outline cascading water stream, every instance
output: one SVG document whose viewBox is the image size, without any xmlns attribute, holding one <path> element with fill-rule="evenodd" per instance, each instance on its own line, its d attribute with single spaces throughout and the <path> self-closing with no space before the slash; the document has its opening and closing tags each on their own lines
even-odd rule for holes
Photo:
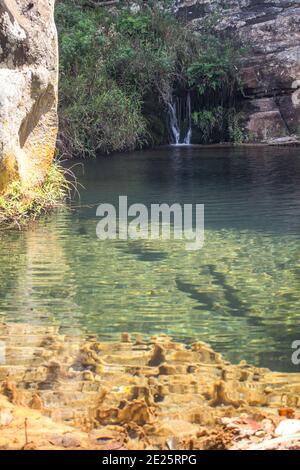
<svg viewBox="0 0 300 470">
<path fill-rule="evenodd" d="M 179 97 L 175 98 L 172 103 L 168 103 L 168 114 L 170 137 L 170 143 L 173 145 L 190 145 L 192 137 L 192 128 L 191 105 L 191 96 L 188 92 L 183 107 L 183 98 Z"/>
<path fill-rule="evenodd" d="M 189 145 L 191 144 L 192 132 L 192 123 L 191 104 L 191 96 L 189 92 L 187 95 L 186 112 L 188 128 L 187 126 L 187 132 L 185 137 L 184 142 L 185 145 Z"/>
<path fill-rule="evenodd" d="M 169 117 L 170 132 L 171 142 L 169 143 L 177 145 L 180 143 L 180 132 L 177 115 L 176 107 L 176 103 L 174 102 L 172 103 L 168 103 L 169 109 L 168 117 Z"/>
</svg>

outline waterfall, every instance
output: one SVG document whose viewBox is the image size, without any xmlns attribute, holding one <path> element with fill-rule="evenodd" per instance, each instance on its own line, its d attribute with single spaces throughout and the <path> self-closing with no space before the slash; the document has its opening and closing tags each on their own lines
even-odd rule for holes
<svg viewBox="0 0 300 470">
<path fill-rule="evenodd" d="M 168 116 L 170 136 L 170 143 L 174 145 L 190 145 L 192 136 L 192 128 L 191 105 L 191 96 L 188 92 L 185 98 L 179 97 L 174 98 L 172 102 L 168 104 Z"/>
<path fill-rule="evenodd" d="M 180 131 L 178 122 L 176 106 L 176 102 L 173 101 L 173 103 L 168 103 L 169 109 L 168 117 L 169 117 L 170 130 L 171 142 L 169 143 L 177 145 L 180 143 Z"/>
<path fill-rule="evenodd" d="M 185 145 L 189 145 L 191 144 L 192 132 L 192 122 L 191 103 L 191 97 L 190 93 L 187 94 L 186 111 L 187 127 L 187 131 L 184 139 L 184 143 Z"/>
</svg>

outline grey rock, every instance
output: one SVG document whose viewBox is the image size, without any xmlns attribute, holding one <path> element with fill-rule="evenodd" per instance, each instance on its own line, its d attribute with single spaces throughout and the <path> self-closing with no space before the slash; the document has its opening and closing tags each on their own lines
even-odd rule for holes
<svg viewBox="0 0 300 470">
<path fill-rule="evenodd" d="M 244 128 L 247 141 L 261 142 L 271 138 L 279 138 L 299 133 L 300 119 L 300 0 L 235 0 L 178 0 L 178 16 L 189 20 L 195 29 L 201 29 L 207 16 L 213 12 L 218 12 L 218 21 L 215 29 L 222 31 L 234 32 L 247 47 L 247 53 L 241 64 L 240 68 L 246 96 L 244 110 Z M 267 100 L 269 108 L 264 110 Z"/>
</svg>

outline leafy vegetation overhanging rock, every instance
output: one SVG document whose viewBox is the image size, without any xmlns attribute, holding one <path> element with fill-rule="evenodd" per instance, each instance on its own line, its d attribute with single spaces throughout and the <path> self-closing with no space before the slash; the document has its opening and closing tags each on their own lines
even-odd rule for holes
<svg viewBox="0 0 300 470">
<path fill-rule="evenodd" d="M 236 113 L 240 89 L 236 64 L 242 52 L 238 44 L 229 36 L 219 36 L 212 32 L 211 23 L 214 19 L 210 18 L 201 33 L 194 33 L 187 24 L 177 19 L 170 7 L 171 2 L 121 2 L 113 8 L 88 8 L 86 2 L 79 0 L 58 0 L 56 10 L 56 22 L 58 27 L 60 44 L 60 127 L 59 147 L 62 154 L 69 156 L 79 155 L 86 156 L 134 149 L 138 147 L 168 143 L 169 139 L 167 121 L 168 107 L 174 96 L 183 97 L 189 91 L 192 95 L 195 134 L 199 142 L 208 142 L 222 140 L 238 140 Z"/>
</svg>

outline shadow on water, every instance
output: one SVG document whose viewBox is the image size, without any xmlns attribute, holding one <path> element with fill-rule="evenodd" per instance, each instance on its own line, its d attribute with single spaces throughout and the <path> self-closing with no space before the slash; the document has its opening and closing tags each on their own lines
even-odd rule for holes
<svg viewBox="0 0 300 470">
<path fill-rule="evenodd" d="M 145 244 L 140 241 L 136 241 L 132 243 L 128 242 L 126 248 L 123 244 L 119 244 L 118 248 L 125 254 L 132 255 L 136 257 L 139 261 L 148 262 L 153 262 L 165 260 L 167 257 L 167 253 L 166 253 L 152 249 L 146 247 Z"/>
</svg>

